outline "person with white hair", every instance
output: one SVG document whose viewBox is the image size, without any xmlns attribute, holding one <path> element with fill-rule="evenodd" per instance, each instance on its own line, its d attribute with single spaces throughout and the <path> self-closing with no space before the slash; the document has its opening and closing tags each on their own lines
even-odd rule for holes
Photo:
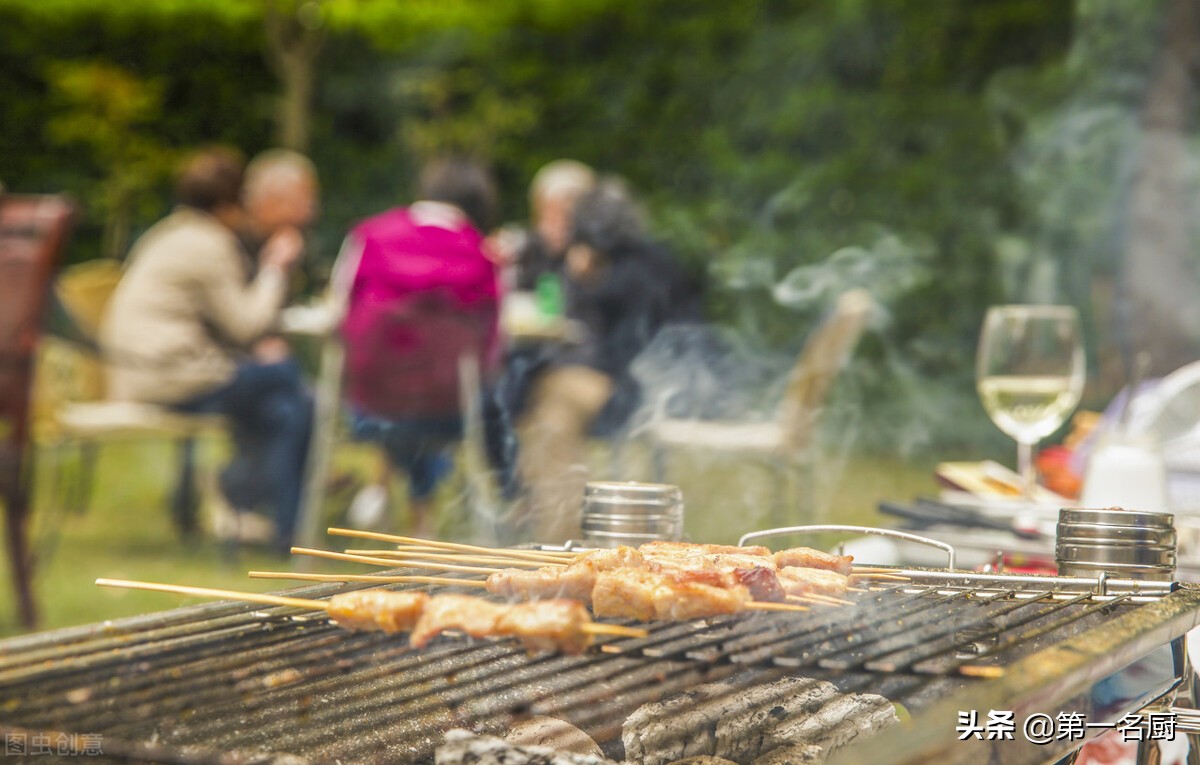
<svg viewBox="0 0 1200 765">
<path fill-rule="evenodd" d="M 302 231 L 308 228 L 316 218 L 318 186 L 316 168 L 310 159 L 297 152 L 284 149 L 273 149 L 262 152 L 252 159 L 246 168 L 242 196 L 251 234 L 266 239 L 279 230 L 290 228 Z"/>
<path fill-rule="evenodd" d="M 511 262 L 516 268 L 515 288 L 519 290 L 535 290 L 542 279 L 553 278 L 556 283 L 561 281 L 565 254 L 568 247 L 573 213 L 577 200 L 592 188 L 596 180 L 595 171 L 584 163 L 569 159 L 559 159 L 546 164 L 535 175 L 530 186 L 530 206 L 532 227 L 531 231 L 517 231 L 506 240 L 502 235 L 498 241 L 502 259 Z"/>
</svg>

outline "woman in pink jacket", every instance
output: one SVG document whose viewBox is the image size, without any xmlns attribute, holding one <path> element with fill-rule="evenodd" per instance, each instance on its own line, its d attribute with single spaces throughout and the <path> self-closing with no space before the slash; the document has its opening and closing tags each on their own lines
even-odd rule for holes
<svg viewBox="0 0 1200 765">
<path fill-rule="evenodd" d="M 464 358 L 477 362 L 486 382 L 499 366 L 499 277 L 496 263 L 486 254 L 482 232 L 494 206 L 495 192 L 489 175 L 476 164 L 461 159 L 431 162 L 420 176 L 420 202 L 366 219 L 351 232 L 349 245 L 361 251 L 342 329 L 347 351 L 346 381 L 348 398 L 355 414 L 354 430 L 357 437 L 382 443 L 392 463 L 409 474 L 410 507 L 416 528 L 427 528 L 432 496 L 440 480 L 451 470 L 448 447 L 463 437 L 458 370 Z"/>
</svg>

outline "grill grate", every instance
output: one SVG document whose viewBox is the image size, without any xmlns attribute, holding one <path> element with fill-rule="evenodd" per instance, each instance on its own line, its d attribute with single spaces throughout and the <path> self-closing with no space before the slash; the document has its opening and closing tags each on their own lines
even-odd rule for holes
<svg viewBox="0 0 1200 765">
<path fill-rule="evenodd" d="M 648 638 L 602 643 L 600 650 L 578 657 L 527 655 L 515 644 L 443 638 L 421 651 L 411 650 L 401 636 L 343 633 L 323 616 L 287 608 L 209 604 L 121 622 L 0 643 L 0 710 L 5 724 L 20 728 L 103 734 L 107 751 L 128 751 L 140 759 L 199 763 L 218 752 L 288 752 L 318 761 L 428 761 L 449 727 L 496 734 L 529 715 L 557 716 L 585 730 L 612 755 L 620 756 L 620 726 L 638 706 L 718 680 L 734 692 L 793 675 L 831 680 L 840 690 L 877 693 L 917 711 L 949 693 L 983 682 L 979 677 L 1160 598 L 1169 589 L 1121 591 L 1102 595 L 1080 590 L 1068 579 L 999 577 L 981 579 L 930 573 L 926 579 L 858 595 L 855 607 L 815 609 L 807 613 L 757 613 L 687 623 L 653 624 Z M 293 591 L 300 597 L 322 597 L 347 588 L 324 586 Z M 133 742 L 153 742 L 151 754 Z"/>
</svg>

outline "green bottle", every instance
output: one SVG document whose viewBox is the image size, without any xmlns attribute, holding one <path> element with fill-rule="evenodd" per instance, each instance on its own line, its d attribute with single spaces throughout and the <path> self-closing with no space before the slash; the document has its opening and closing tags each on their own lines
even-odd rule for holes
<svg viewBox="0 0 1200 765">
<path fill-rule="evenodd" d="M 551 318 L 561 317 L 563 313 L 563 300 L 561 282 L 556 274 L 546 273 L 539 276 L 536 283 L 536 302 L 539 313 L 544 317 Z"/>
</svg>

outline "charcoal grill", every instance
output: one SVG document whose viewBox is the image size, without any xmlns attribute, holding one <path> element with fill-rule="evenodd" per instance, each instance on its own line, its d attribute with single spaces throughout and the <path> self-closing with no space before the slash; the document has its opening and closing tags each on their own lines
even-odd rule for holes
<svg viewBox="0 0 1200 765">
<path fill-rule="evenodd" d="M 966 573 L 949 569 L 902 569 L 910 579 L 856 595 L 855 607 L 815 609 L 806 613 L 754 613 L 703 621 L 650 625 L 649 637 L 609 642 L 583 656 L 528 655 L 512 643 L 443 638 L 421 651 L 411 650 L 402 637 L 340 631 L 322 615 L 290 608 L 216 603 L 0 641 L 0 734 L 32 741 L 94 742 L 98 734 L 107 760 L 191 763 L 430 762 L 446 731 L 455 727 L 498 735 L 523 718 L 540 714 L 568 721 L 590 734 L 612 758 L 622 758 L 621 726 L 638 707 L 696 688 L 720 683 L 739 703 L 754 706 L 754 689 L 794 675 L 830 681 L 841 691 L 879 694 L 904 707 L 913 719 L 841 749 L 839 763 L 1044 763 L 1069 754 L 1081 742 L 1067 739 L 1040 746 L 1016 740 L 957 741 L 959 711 L 1012 710 L 1018 722 L 1030 713 L 1076 712 L 1099 724 L 1151 706 L 1170 709 L 1190 675 L 1182 638 L 1200 619 L 1200 589 L 1177 583 L 1114 579 Z M 288 591 L 299 597 L 323 597 L 357 587 L 318 585 Z M 693 738 L 697 732 L 682 726 L 664 735 Z"/>
</svg>

